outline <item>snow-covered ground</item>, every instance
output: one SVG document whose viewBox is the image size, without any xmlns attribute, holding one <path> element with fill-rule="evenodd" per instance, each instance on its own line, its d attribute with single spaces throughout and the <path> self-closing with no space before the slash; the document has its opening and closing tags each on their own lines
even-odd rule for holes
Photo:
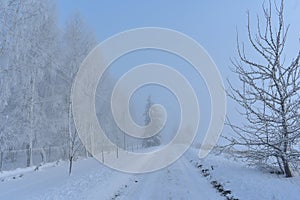
<svg viewBox="0 0 300 200">
<path fill-rule="evenodd" d="M 136 175 L 117 172 L 104 166 L 92 158 L 79 160 L 74 165 L 74 169 L 72 175 L 68 176 L 68 162 L 52 163 L 40 167 L 38 171 L 34 171 L 34 168 L 21 169 L 0 174 L 0 200 L 29 199 L 31 200 L 58 199 L 122 199 L 216 199 L 299 199 L 300 189 L 300 177 L 288 179 L 275 175 L 264 173 L 255 169 L 249 168 L 242 163 L 233 161 L 232 159 L 223 155 L 219 156 L 211 155 L 204 160 L 197 159 L 197 151 L 191 150 L 180 159 L 172 165 L 156 172 Z"/>
<path fill-rule="evenodd" d="M 203 174 L 202 170 L 205 170 L 206 178 L 210 181 L 212 185 L 216 185 L 216 182 L 224 188 L 224 191 L 230 191 L 232 195 L 227 195 L 242 200 L 254 200 L 258 199 L 271 200 L 283 200 L 287 199 L 292 200 L 300 199 L 300 177 L 286 178 L 282 175 L 275 175 L 268 172 L 262 172 L 261 170 L 249 167 L 244 163 L 239 160 L 236 160 L 232 155 L 226 154 L 217 155 L 211 154 L 203 160 L 195 159 L 195 154 L 198 152 L 194 149 L 188 152 L 185 156 L 191 159 L 195 166 L 199 168 Z"/>
</svg>

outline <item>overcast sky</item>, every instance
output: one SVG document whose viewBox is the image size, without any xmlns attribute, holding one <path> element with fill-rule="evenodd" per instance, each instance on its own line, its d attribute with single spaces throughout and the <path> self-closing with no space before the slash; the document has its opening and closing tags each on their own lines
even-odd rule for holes
<svg viewBox="0 0 300 200">
<path fill-rule="evenodd" d="M 88 0 L 65 0 L 63 1 L 57 0 L 57 6 L 62 25 L 67 17 L 76 12 L 80 13 L 86 22 L 96 33 L 97 38 L 99 42 L 113 35 L 126 30 L 134 28 L 147 27 L 160 27 L 173 29 L 186 34 L 193 38 L 205 48 L 217 65 L 223 77 L 224 81 L 228 78 L 233 80 L 233 76 L 229 69 L 231 65 L 229 59 L 236 56 L 236 31 L 238 30 L 241 39 L 247 43 L 246 36 L 246 28 L 247 18 L 246 11 L 249 10 L 252 18 L 253 23 L 255 23 L 257 13 L 261 13 L 262 3 L 265 1 L 259 0 L 252 1 L 230 0 L 212 0 L 208 1 L 198 0 L 183 1 L 165 0 L 138 1 L 138 0 L 119 1 L 115 0 L 108 1 Z M 285 2 L 285 9 L 286 23 L 291 25 L 287 45 L 288 47 L 287 56 L 296 55 L 300 48 L 300 0 L 289 0 Z M 207 92 L 202 89 L 206 86 L 201 79 L 201 76 L 197 81 L 190 69 L 180 66 L 182 71 L 192 83 L 196 90 L 201 91 L 198 97 L 200 100 L 200 108 L 205 114 L 201 116 L 209 116 L 208 110 L 209 98 L 202 96 L 207 96 Z M 145 54 L 141 54 L 138 58 L 143 58 L 146 63 L 150 61 Z M 161 55 L 155 57 L 161 57 L 154 61 L 169 60 Z M 167 64 L 176 64 L 185 65 L 181 62 L 174 61 Z M 230 102 L 228 108 L 228 112 L 232 111 L 233 107 Z M 208 124 L 207 118 L 201 124 Z M 134 64 L 127 60 L 126 64 Z M 150 52 L 150 56 L 156 53 Z M 165 94 L 167 98 L 171 94 Z M 146 92 L 140 93 L 146 95 Z"/>
<path fill-rule="evenodd" d="M 236 55 L 235 48 L 236 27 L 239 31 L 241 36 L 245 35 L 245 31 L 247 19 L 246 12 L 249 9 L 254 21 L 256 13 L 260 13 L 263 0 L 248 1 L 232 0 L 223 0 L 225 1 L 213 0 L 207 1 L 199 0 L 181 1 L 167 0 L 137 1 L 139 0 L 119 1 L 114 0 L 108 1 L 89 0 L 88 2 L 83 0 L 66 0 L 62 1 L 57 1 L 58 9 L 62 21 L 75 12 L 80 12 L 86 21 L 95 31 L 100 42 L 101 41 L 119 32 L 134 28 L 140 27 L 151 26 L 169 28 L 185 33 L 193 38 L 205 47 L 217 64 L 222 72 L 229 65 L 228 58 Z M 295 45 L 295 49 L 299 49 L 300 27 L 300 2 L 297 0 L 287 0 L 285 4 L 286 22 L 291 24 L 289 39 L 294 41 L 290 44 Z"/>
</svg>

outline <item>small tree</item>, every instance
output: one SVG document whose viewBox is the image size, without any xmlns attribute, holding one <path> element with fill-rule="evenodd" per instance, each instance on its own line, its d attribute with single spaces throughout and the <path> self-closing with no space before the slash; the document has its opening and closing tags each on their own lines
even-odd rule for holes
<svg viewBox="0 0 300 200">
<path fill-rule="evenodd" d="M 244 46 L 240 44 L 237 37 L 238 59 L 231 60 L 234 66 L 234 72 L 238 75 L 239 79 L 242 84 L 242 90 L 235 87 L 230 83 L 230 87 L 229 96 L 245 109 L 242 113 L 247 122 L 242 125 L 234 125 L 229 122 L 229 124 L 235 133 L 235 137 L 227 137 L 231 145 L 241 145 L 247 149 L 246 157 L 256 163 L 261 163 L 269 165 L 274 164 L 288 177 L 292 177 L 291 165 L 299 160 L 300 153 L 295 146 L 299 144 L 300 129 L 299 120 L 299 112 L 300 104 L 299 100 L 300 80 L 300 65 L 299 67 L 300 51 L 295 59 L 286 60 L 284 53 L 289 26 L 284 26 L 284 1 L 281 0 L 280 5 L 274 4 L 274 7 L 270 1 L 268 7 L 263 6 L 263 12 L 265 21 L 265 25 L 262 27 L 258 16 L 257 29 L 257 33 L 253 34 L 251 30 L 249 12 L 248 15 L 248 37 L 251 46 L 263 61 L 261 62 L 249 58 L 245 53 Z M 273 9 L 278 21 L 276 25 L 273 22 Z"/>
<path fill-rule="evenodd" d="M 73 162 L 76 158 L 76 157 L 79 153 L 82 148 L 82 144 L 78 136 L 76 131 L 71 131 L 73 132 L 69 132 L 69 157 L 69 175 L 71 175 L 72 171 Z"/>
<path fill-rule="evenodd" d="M 148 138 L 145 138 L 143 141 L 143 147 L 159 146 L 161 144 L 160 135 L 159 133 L 158 133 L 153 136 Z M 143 115 L 145 117 L 144 124 L 147 125 L 149 124 L 151 120 L 149 114 L 150 108 L 153 104 L 150 94 L 147 99 L 147 103 L 145 107 L 145 111 Z M 154 120 L 153 123 L 155 123 L 155 126 L 159 126 L 161 125 L 160 122 L 161 122 L 160 117 L 158 113 L 154 113 L 153 115 L 155 119 L 152 120 Z M 148 131 L 152 131 L 154 130 L 148 129 L 145 130 Z"/>
</svg>

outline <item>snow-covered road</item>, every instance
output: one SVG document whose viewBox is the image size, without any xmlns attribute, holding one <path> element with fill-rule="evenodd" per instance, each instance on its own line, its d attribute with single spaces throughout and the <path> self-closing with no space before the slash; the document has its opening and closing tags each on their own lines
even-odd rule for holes
<svg viewBox="0 0 300 200">
<path fill-rule="evenodd" d="M 68 175 L 68 162 L 61 162 L 58 166 L 55 163 L 43 165 L 38 171 L 33 171 L 34 167 L 32 168 L 21 169 L 8 172 L 0 173 L 0 200 L 132 200 L 136 200 L 140 199 L 144 200 L 153 199 L 157 200 L 180 199 L 196 200 L 207 199 L 241 199 L 245 200 L 262 199 L 272 200 L 299 199 L 300 180 L 299 176 L 287 180 L 284 176 L 272 174 L 247 166 L 244 162 L 237 160 L 230 154 L 215 155 L 211 153 L 207 158 L 200 160 L 197 156 L 197 149 L 190 149 L 185 155 L 172 165 L 156 172 L 144 174 L 131 174 L 121 173 L 106 167 L 92 158 L 80 160 L 74 163 L 74 168 L 71 176 Z"/>
<path fill-rule="evenodd" d="M 120 196 L 116 199 L 121 199 L 125 200 L 130 199 L 181 199 L 222 199 L 219 194 L 216 193 L 207 180 L 202 177 L 197 169 L 194 167 L 183 157 L 172 165 L 157 172 L 136 176 L 138 179 L 138 183 L 129 185 L 125 188 L 122 188 L 119 192 Z"/>
<path fill-rule="evenodd" d="M 35 172 L 24 173 L 22 177 L 19 177 L 20 173 L 15 175 L 15 179 L 10 178 L 10 180 L 6 177 L 3 182 L 0 182 L 0 200 L 6 200 L 35 199 L 41 200 L 60 199 L 87 199 L 91 200 L 114 199 L 202 199 L 223 199 L 212 187 L 208 180 L 202 176 L 197 168 L 187 161 L 185 156 L 172 165 L 157 172 L 136 175 L 121 173 L 103 166 L 92 158 L 75 162 L 73 174 L 70 178 L 67 173 L 67 163 L 64 163 L 59 166 L 45 168 Z"/>
</svg>

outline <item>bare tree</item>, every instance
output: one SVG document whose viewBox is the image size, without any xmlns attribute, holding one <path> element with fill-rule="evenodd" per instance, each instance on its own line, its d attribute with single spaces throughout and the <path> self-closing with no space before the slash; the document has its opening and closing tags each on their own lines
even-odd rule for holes
<svg viewBox="0 0 300 200">
<path fill-rule="evenodd" d="M 246 148 L 246 157 L 256 163 L 254 164 L 262 163 L 268 165 L 275 164 L 286 177 L 292 177 L 292 173 L 291 166 L 299 160 L 300 152 L 295 148 L 299 143 L 300 135 L 299 112 L 300 104 L 299 100 L 300 82 L 300 65 L 299 67 L 300 51 L 295 59 L 287 60 L 285 56 L 286 43 L 289 26 L 285 26 L 284 21 L 284 0 L 281 0 L 280 4 L 268 2 L 268 6 L 263 5 L 264 26 L 261 24 L 259 16 L 257 19 L 257 30 L 256 35 L 252 33 L 252 27 L 250 24 L 250 17 L 248 12 L 248 38 L 251 46 L 257 54 L 259 59 L 252 59 L 245 53 L 244 44 L 240 43 L 237 36 L 237 44 L 238 58 L 232 60 L 234 67 L 233 71 L 237 74 L 242 85 L 242 90 L 230 84 L 229 96 L 239 104 L 244 110 L 241 114 L 246 118 L 245 123 L 237 125 L 228 122 L 235 134 L 233 137 L 226 137 L 230 142 L 230 146 L 240 145 Z M 274 23 L 275 19 L 278 20 Z"/>
<path fill-rule="evenodd" d="M 70 144 L 69 149 L 69 175 L 71 175 L 72 171 L 73 162 L 76 158 L 76 157 L 80 151 L 81 148 L 82 150 L 82 144 L 79 138 L 78 137 L 76 132 L 71 132 L 71 134 L 69 140 L 69 146 Z"/>
<path fill-rule="evenodd" d="M 64 79 L 68 81 L 67 86 L 67 91 L 68 91 L 66 99 L 67 100 L 66 105 L 68 124 L 68 133 L 66 136 L 67 141 L 69 144 L 69 159 L 70 163 L 69 168 L 69 174 L 71 174 L 72 166 L 73 161 L 74 157 L 81 153 L 81 150 L 83 150 L 83 146 L 77 134 L 73 120 L 72 105 L 71 97 L 72 89 L 73 82 L 80 65 L 89 52 L 96 44 L 96 40 L 93 33 L 86 25 L 81 16 L 77 13 L 67 22 L 66 29 L 63 39 L 64 39 L 64 43 L 65 53 L 64 52 L 63 57 L 64 68 L 61 69 L 67 77 Z M 88 156 L 87 149 L 86 151 L 86 156 Z"/>
</svg>

